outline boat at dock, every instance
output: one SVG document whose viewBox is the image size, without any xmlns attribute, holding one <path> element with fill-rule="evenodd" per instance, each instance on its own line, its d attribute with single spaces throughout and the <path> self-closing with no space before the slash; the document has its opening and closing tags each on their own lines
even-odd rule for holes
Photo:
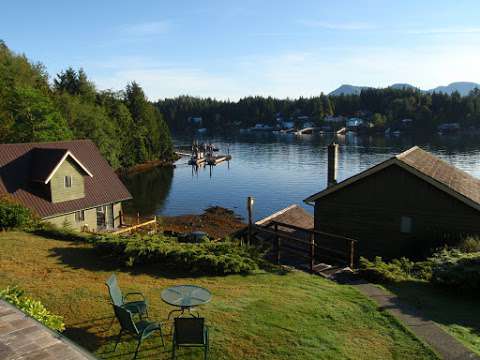
<svg viewBox="0 0 480 360">
<path fill-rule="evenodd" d="M 191 165 L 198 166 L 206 164 L 211 165 L 216 165 L 225 161 L 231 160 L 231 156 L 227 148 L 228 154 L 220 154 L 216 155 L 215 153 L 219 151 L 218 147 L 212 144 L 207 144 L 205 143 L 199 144 L 195 141 L 192 145 L 192 152 L 188 164 Z"/>
</svg>

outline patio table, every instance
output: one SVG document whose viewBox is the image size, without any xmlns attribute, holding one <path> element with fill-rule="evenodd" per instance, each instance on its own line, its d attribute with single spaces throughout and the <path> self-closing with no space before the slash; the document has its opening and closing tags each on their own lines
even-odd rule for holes
<svg viewBox="0 0 480 360">
<path fill-rule="evenodd" d="M 178 312 L 182 314 L 187 311 L 194 316 L 191 312 L 192 308 L 201 305 L 208 303 L 211 299 L 212 295 L 211 295 L 210 291 L 202 287 L 193 285 L 178 285 L 180 286 L 175 286 L 164 289 L 161 294 L 161 297 L 164 302 L 170 305 L 181 308 L 170 311 L 168 318 L 169 320 L 173 313 Z"/>
</svg>

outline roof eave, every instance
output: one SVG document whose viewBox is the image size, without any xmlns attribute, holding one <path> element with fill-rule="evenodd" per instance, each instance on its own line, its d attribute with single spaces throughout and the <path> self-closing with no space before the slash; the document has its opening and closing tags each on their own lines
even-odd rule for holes
<svg viewBox="0 0 480 360">
<path fill-rule="evenodd" d="M 80 167 L 88 176 L 93 177 L 93 175 L 76 157 L 72 154 L 70 150 L 67 150 L 66 152 L 52 171 L 44 182 L 46 184 L 48 184 L 53 176 L 68 156 L 70 156 Z"/>
</svg>

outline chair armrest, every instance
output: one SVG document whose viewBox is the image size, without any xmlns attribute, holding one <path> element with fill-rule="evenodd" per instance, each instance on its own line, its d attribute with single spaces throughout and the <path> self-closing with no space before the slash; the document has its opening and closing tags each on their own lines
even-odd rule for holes
<svg viewBox="0 0 480 360">
<path fill-rule="evenodd" d="M 123 297 L 124 301 L 130 296 L 140 296 L 144 302 L 146 302 L 146 298 L 145 297 L 141 292 L 132 292 L 125 294 Z"/>
<path fill-rule="evenodd" d="M 152 322 L 143 329 L 142 334 L 143 336 L 146 333 L 154 331 L 160 329 L 161 331 L 161 324 L 159 323 Z"/>
</svg>

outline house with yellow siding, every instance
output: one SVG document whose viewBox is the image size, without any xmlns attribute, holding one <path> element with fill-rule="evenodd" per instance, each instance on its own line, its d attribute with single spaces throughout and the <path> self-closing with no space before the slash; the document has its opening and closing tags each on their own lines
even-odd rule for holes
<svg viewBox="0 0 480 360">
<path fill-rule="evenodd" d="M 76 140 L 59 142 L 41 143 L 0 144 L 0 196 L 7 196 L 29 208 L 41 218 L 60 227 L 65 226 L 78 230 L 87 229 L 91 231 L 111 230 L 119 227 L 121 223 L 122 202 L 132 198 L 130 194 L 93 142 L 89 140 Z"/>
</svg>

